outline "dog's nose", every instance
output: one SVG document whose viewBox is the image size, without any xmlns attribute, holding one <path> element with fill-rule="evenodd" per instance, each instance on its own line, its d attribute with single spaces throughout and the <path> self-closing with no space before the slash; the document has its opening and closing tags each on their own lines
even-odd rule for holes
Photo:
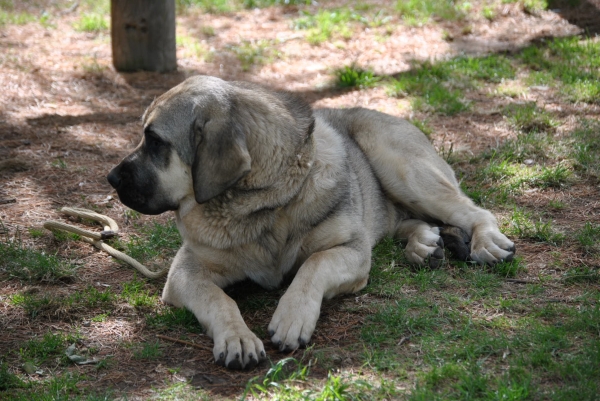
<svg viewBox="0 0 600 401">
<path fill-rule="evenodd" d="M 108 182 L 114 187 L 112 188 L 118 189 L 121 183 L 121 177 L 118 171 L 118 168 L 113 168 L 107 177 Z"/>
</svg>

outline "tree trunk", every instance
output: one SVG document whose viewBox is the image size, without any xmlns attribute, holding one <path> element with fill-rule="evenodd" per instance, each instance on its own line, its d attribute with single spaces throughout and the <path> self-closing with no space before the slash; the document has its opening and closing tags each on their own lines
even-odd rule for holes
<svg viewBox="0 0 600 401">
<path fill-rule="evenodd" d="M 175 10 L 175 0 L 111 0 L 111 30 L 113 63 L 117 71 L 133 71 L 142 70 L 164 72 L 176 70 L 177 66 L 176 55 Z"/>
</svg>

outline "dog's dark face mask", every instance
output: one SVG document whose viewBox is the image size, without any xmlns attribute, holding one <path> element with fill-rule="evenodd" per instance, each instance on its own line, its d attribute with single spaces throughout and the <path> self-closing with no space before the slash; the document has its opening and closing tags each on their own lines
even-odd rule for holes
<svg viewBox="0 0 600 401">
<path fill-rule="evenodd" d="M 152 130 L 147 128 L 142 141 L 136 150 L 128 156 L 118 165 L 111 170 L 107 178 L 109 182 L 116 190 L 122 203 L 134 210 L 144 214 L 159 214 L 169 210 L 176 210 L 178 205 L 161 186 L 159 174 L 168 169 L 171 159 L 171 153 L 170 146 L 157 136 Z"/>
</svg>

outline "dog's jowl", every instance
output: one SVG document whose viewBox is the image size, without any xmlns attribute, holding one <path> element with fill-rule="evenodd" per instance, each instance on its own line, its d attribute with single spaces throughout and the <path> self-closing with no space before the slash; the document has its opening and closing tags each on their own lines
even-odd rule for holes
<svg viewBox="0 0 600 401">
<path fill-rule="evenodd" d="M 295 95 L 244 82 L 226 82 L 215 77 L 194 76 L 157 98 L 143 115 L 143 137 L 138 147 L 109 173 L 108 179 L 124 204 L 142 213 L 155 214 L 173 210 L 184 243 L 172 263 L 162 297 L 165 302 L 191 310 L 214 340 L 214 361 L 231 368 L 249 368 L 265 358 L 264 343 L 246 326 L 236 304 L 221 288 L 248 278 L 269 289 L 279 286 L 286 275 L 294 278 L 279 302 L 268 328 L 272 343 L 281 350 L 292 350 L 309 342 L 319 316 L 322 299 L 360 290 L 366 285 L 370 268 L 372 247 L 384 236 L 391 235 L 406 241 L 406 256 L 411 263 L 439 267 L 444 257 L 444 242 L 455 257 L 491 264 L 513 258 L 515 245 L 499 231 L 494 215 L 478 207 L 461 191 L 451 168 L 436 153 L 425 135 L 407 121 L 363 108 L 314 110 Z"/>
</svg>

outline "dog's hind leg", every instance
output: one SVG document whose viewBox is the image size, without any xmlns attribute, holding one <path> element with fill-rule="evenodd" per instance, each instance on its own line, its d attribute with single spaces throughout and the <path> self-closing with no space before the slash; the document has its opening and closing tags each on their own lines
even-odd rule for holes
<svg viewBox="0 0 600 401">
<path fill-rule="evenodd" d="M 403 205 L 412 215 L 425 220 L 436 220 L 448 225 L 459 227 L 471 238 L 471 247 L 470 258 L 480 263 L 493 264 L 500 261 L 512 259 L 515 251 L 514 244 L 499 231 L 496 219 L 491 213 L 475 205 L 460 189 L 452 169 L 443 159 L 439 157 L 424 134 L 408 122 L 385 114 L 367 110 L 362 110 L 348 115 L 349 132 L 367 156 L 386 194 L 396 203 Z"/>
</svg>

